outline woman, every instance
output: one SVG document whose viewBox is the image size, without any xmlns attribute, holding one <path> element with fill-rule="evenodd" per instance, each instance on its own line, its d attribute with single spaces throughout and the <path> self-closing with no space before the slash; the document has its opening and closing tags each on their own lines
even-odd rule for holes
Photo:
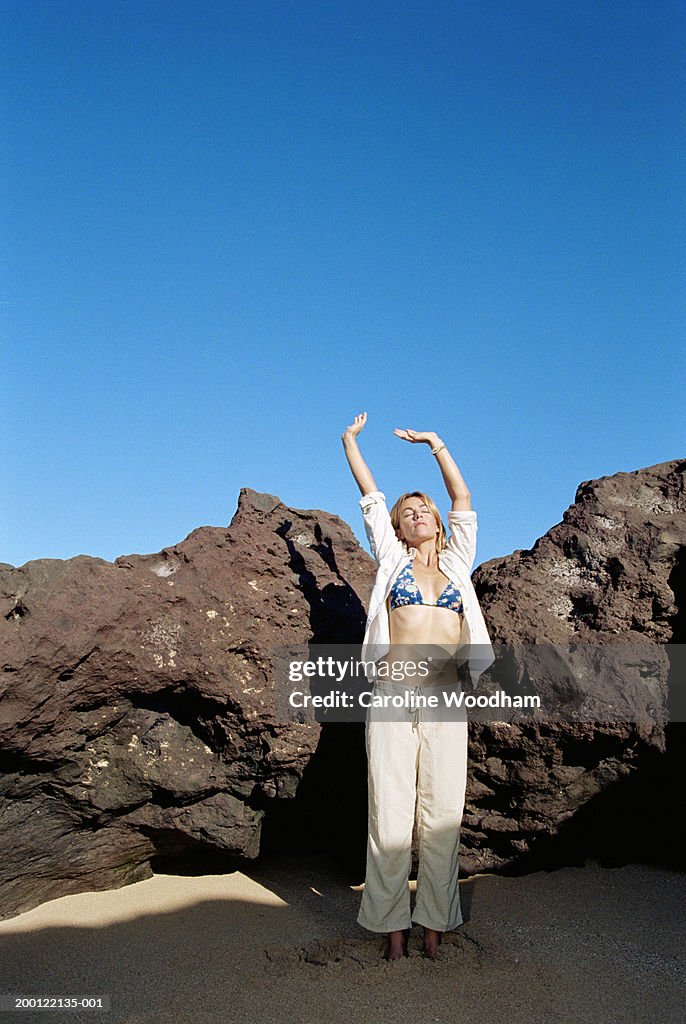
<svg viewBox="0 0 686 1024">
<path fill-rule="evenodd" d="M 389 511 L 359 450 L 357 436 L 366 424 L 367 412 L 359 414 L 342 435 L 345 454 L 362 495 L 360 502 L 371 549 L 379 567 L 370 602 L 361 660 L 374 664 L 374 692 L 390 694 L 435 691 L 457 687 L 457 665 L 467 661 L 474 686 L 480 673 L 495 659 L 470 576 L 475 556 L 477 523 L 467 487 L 445 444 L 434 433 L 397 429 L 393 433 L 407 442 L 428 444 L 437 460 L 453 506 L 448 515 L 450 532 L 447 538 L 437 507 L 427 495 L 419 491 L 403 494 Z M 424 954 L 435 960 L 442 934 L 462 924 L 458 885 L 458 848 L 466 785 L 468 730 L 465 712 L 429 712 L 410 703 L 398 710 L 369 711 L 366 724 L 369 800 L 369 829 L 365 886 L 357 921 L 370 931 L 387 933 L 386 959 L 395 960 L 407 954 L 407 940 L 412 922 L 423 925 Z M 430 675 L 417 684 L 417 675 L 406 670 L 401 683 L 383 671 L 383 663 L 428 664 L 427 649 L 433 653 Z M 409 878 L 413 827 L 416 821 L 419 843 L 419 862 L 414 913 L 410 912 Z"/>
</svg>

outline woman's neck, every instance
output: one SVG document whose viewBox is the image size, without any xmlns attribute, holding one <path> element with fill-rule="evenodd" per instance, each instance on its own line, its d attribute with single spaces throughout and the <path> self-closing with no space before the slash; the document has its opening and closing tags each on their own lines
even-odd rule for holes
<svg viewBox="0 0 686 1024">
<path fill-rule="evenodd" d="M 428 568 L 435 568 L 438 564 L 438 558 L 434 537 L 420 543 L 416 550 L 415 560 L 419 559 L 422 564 Z"/>
</svg>

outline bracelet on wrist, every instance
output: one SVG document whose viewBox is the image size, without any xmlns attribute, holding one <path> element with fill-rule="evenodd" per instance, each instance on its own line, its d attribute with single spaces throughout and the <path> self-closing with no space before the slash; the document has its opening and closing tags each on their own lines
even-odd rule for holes
<svg viewBox="0 0 686 1024">
<path fill-rule="evenodd" d="M 431 448 L 431 453 L 434 455 L 438 454 L 442 450 L 447 447 L 442 440 L 438 439 L 436 446 Z"/>
</svg>

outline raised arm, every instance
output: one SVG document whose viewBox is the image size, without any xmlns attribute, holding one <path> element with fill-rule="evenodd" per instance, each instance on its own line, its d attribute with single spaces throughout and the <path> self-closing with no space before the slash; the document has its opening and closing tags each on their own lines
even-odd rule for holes
<svg viewBox="0 0 686 1024">
<path fill-rule="evenodd" d="M 471 510 L 471 499 L 469 490 L 456 464 L 445 445 L 435 432 L 422 432 L 404 429 L 395 429 L 394 433 L 403 439 L 415 443 L 424 443 L 429 444 L 439 466 L 449 495 L 452 502 L 452 511 L 464 511 Z"/>
<path fill-rule="evenodd" d="M 385 571 L 390 571 L 404 553 L 403 545 L 396 534 L 386 504 L 385 495 L 378 490 L 375 482 L 358 448 L 356 437 L 364 426 L 367 416 L 366 412 L 357 415 L 353 424 L 343 433 L 342 440 L 350 468 L 363 496 L 359 501 L 363 517 L 365 529 L 373 557 Z"/>
<path fill-rule="evenodd" d="M 377 487 L 373 477 L 360 452 L 357 441 L 357 436 L 366 423 L 368 413 L 364 412 L 355 416 L 354 423 L 346 428 L 341 437 L 345 453 L 353 475 L 362 495 L 377 491 Z"/>
</svg>

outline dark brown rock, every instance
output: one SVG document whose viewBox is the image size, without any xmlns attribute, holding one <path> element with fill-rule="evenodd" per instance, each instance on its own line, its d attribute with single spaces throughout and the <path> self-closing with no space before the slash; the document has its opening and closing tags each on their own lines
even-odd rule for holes
<svg viewBox="0 0 686 1024">
<path fill-rule="evenodd" d="M 646 728 L 625 715 L 625 724 L 491 725 L 470 731 L 470 780 L 462 835 L 464 867 L 470 870 L 515 868 L 521 871 L 548 866 L 562 855 L 569 863 L 593 855 L 614 864 L 643 859 L 685 866 L 684 856 L 676 841 L 673 806 L 680 803 L 684 774 L 684 725 L 680 722 Z M 480 565 L 472 577 L 494 643 L 564 645 L 572 641 L 597 645 L 627 643 L 665 645 L 686 643 L 685 617 L 686 519 L 685 460 L 678 460 L 581 483 L 563 519 L 528 549 Z M 642 711 L 630 680 L 618 683 L 629 710 Z"/>
<path fill-rule="evenodd" d="M 686 496 L 684 489 L 685 461 L 679 460 L 581 483 L 561 522 L 554 526 L 529 549 L 481 564 L 473 576 L 494 642 L 549 643 L 567 644 L 570 640 L 601 642 L 648 640 L 658 643 L 685 642 L 675 638 L 679 608 L 674 592 L 680 588 L 679 574 L 684 572 L 683 555 L 686 542 Z"/>
<path fill-rule="evenodd" d="M 366 613 L 357 594 L 369 591 L 375 568 L 346 524 L 332 514 L 287 509 L 277 498 L 245 488 L 229 528 L 199 527 L 179 544 L 155 554 L 121 556 L 113 563 L 87 556 L 29 561 L 22 567 L 0 566 L 0 641 L 2 645 L 0 685 L 0 818 L 0 917 L 18 913 L 47 899 L 82 890 L 111 888 L 150 876 L 153 856 L 181 857 L 202 849 L 250 859 L 259 853 L 262 818 L 271 799 L 293 796 L 317 747 L 320 729 L 316 724 L 282 724 L 274 719 L 271 649 L 282 642 L 361 640 Z"/>
</svg>

